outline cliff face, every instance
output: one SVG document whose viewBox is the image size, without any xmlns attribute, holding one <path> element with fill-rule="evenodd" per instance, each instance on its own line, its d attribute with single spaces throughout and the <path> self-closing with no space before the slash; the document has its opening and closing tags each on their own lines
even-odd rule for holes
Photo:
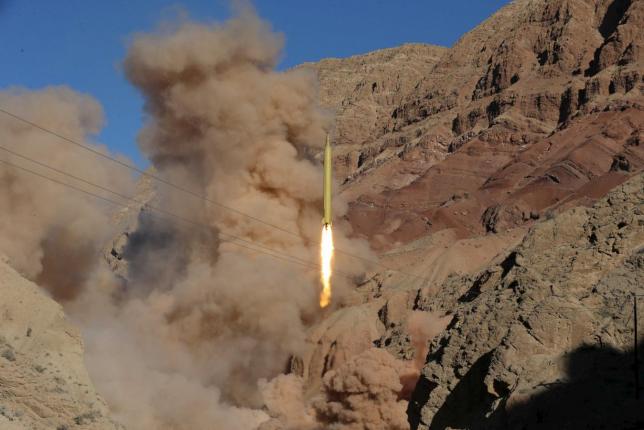
<svg viewBox="0 0 644 430">
<path fill-rule="evenodd" d="M 335 139 L 338 149 L 337 172 L 342 182 L 342 193 L 352 203 L 349 218 L 355 229 L 384 250 L 446 228 L 457 228 L 460 237 L 469 237 L 490 231 L 527 226 L 546 212 L 591 202 L 625 178 L 614 171 L 636 172 L 644 166 L 644 154 L 640 143 L 642 136 L 642 92 L 644 4 L 625 0 L 574 0 L 538 1 L 522 0 L 511 3 L 465 36 L 450 49 L 412 46 L 389 50 L 347 60 L 327 60 L 312 67 L 318 70 L 323 103 L 338 110 L 338 126 Z"/>
<path fill-rule="evenodd" d="M 519 246 L 475 276 L 450 279 L 435 293 L 420 300 L 422 310 L 450 312 L 451 320 L 445 332 L 433 341 L 409 408 L 412 429 L 431 428 L 640 428 L 644 423 L 644 413 L 636 402 L 633 368 L 633 294 L 642 294 L 644 283 L 644 175 L 639 175 L 610 193 L 591 208 L 573 208 L 551 219 L 537 223 Z"/>
<path fill-rule="evenodd" d="M 348 218 L 354 230 L 382 251 L 381 262 L 418 277 L 376 269 L 369 281 L 357 288 L 361 303 L 336 312 L 311 334 L 317 349 L 304 362 L 304 374 L 313 388 L 328 370 L 319 363 L 345 362 L 374 345 L 402 360 L 425 362 L 408 409 L 411 428 L 600 428 L 636 428 L 643 423 L 633 399 L 632 334 L 628 319 L 632 303 L 630 296 L 642 282 L 643 185 L 644 61 L 644 3 L 635 1 L 571 0 L 534 1 L 518 0 L 502 9 L 448 49 L 427 48 L 408 58 L 404 47 L 345 60 L 333 60 L 305 66 L 317 69 L 323 103 L 337 112 L 336 167 L 343 197 L 351 203 Z M 426 358 L 411 320 L 419 313 L 436 319 L 445 314 L 450 322 L 445 331 L 431 342 Z M 374 95 L 400 76 L 414 80 L 383 100 Z M 441 324 L 431 324 L 439 333 Z"/>
<path fill-rule="evenodd" d="M 111 420 L 106 404 L 97 394 L 85 368 L 81 335 L 78 330 L 67 321 L 61 306 L 45 295 L 40 287 L 24 278 L 0 259 L 0 428 L 9 430 L 28 429 L 41 430 L 85 429 L 115 430 L 123 428 Z"/>
<path fill-rule="evenodd" d="M 332 112 L 335 118 L 335 167 L 340 178 L 348 176 L 368 161 L 379 150 L 372 144 L 387 132 L 387 127 L 392 111 L 414 93 L 417 83 L 432 72 L 435 66 L 447 49 L 442 47 L 417 44 L 411 44 L 342 59 L 325 59 L 319 62 L 302 64 L 301 68 L 313 70 L 317 74 L 320 83 L 319 94 L 321 106 Z"/>
<path fill-rule="evenodd" d="M 267 383 L 264 410 L 271 416 L 262 429 L 384 429 L 423 428 L 642 427 L 632 395 L 630 295 L 643 285 L 644 195 L 642 128 L 644 121 L 643 46 L 644 2 L 624 0 L 516 0 L 448 48 L 412 44 L 345 59 L 330 59 L 300 66 L 318 73 L 322 105 L 335 114 L 335 166 L 342 196 L 349 204 L 348 220 L 357 235 L 368 238 L 380 254 L 382 266 L 371 266 L 363 283 L 342 294 L 323 315 L 307 320 L 307 343 L 301 354 L 292 356 L 286 373 Z M 4 263 L 0 267 L 0 428 L 114 428 L 82 365 L 82 345 L 78 333 L 65 321 L 60 307 Z M 127 247 L 144 204 L 119 212 L 112 221 L 122 233 L 105 246 L 104 255 L 112 271 L 127 282 L 130 265 L 144 263 L 128 260 Z M 143 180 L 137 193 L 143 202 L 151 201 L 158 190 Z"/>
</svg>

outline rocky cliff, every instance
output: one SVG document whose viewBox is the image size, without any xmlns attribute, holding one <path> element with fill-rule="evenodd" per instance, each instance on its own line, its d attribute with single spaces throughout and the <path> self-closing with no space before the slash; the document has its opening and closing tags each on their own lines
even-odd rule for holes
<svg viewBox="0 0 644 430">
<path fill-rule="evenodd" d="M 79 331 L 66 319 L 62 307 L 44 294 L 40 287 L 28 281 L 0 259 L 0 428 L 8 430 L 51 430 L 86 429 L 115 430 L 123 428 L 111 420 L 106 404 L 97 394 L 85 368 L 83 352 L 83 343 Z"/>
<path fill-rule="evenodd" d="M 318 69 L 323 103 L 339 112 L 336 136 L 338 173 L 341 177 L 343 195 L 352 203 L 349 217 L 354 229 L 385 250 L 446 228 L 456 228 L 460 238 L 532 224 L 539 216 L 577 204 L 589 204 L 625 178 L 615 171 L 636 172 L 644 166 L 642 147 L 642 92 L 644 4 L 627 0 L 516 0 L 460 39 L 450 50 L 412 45 L 345 60 L 328 60 L 311 67 Z"/>
<path fill-rule="evenodd" d="M 613 191 L 591 208 L 576 207 L 536 224 L 520 245 L 475 276 L 455 278 L 444 283 L 436 293 L 425 296 L 419 302 L 420 309 L 451 314 L 451 320 L 444 333 L 432 341 L 425 365 L 409 406 L 411 429 L 477 428 L 641 428 L 644 424 L 644 413 L 635 398 L 633 312 L 633 295 L 644 295 L 644 177 L 640 175 Z M 644 369 L 640 368 L 637 374 L 641 381 Z"/>
<path fill-rule="evenodd" d="M 313 70 L 317 75 L 320 83 L 319 94 L 321 106 L 331 111 L 335 119 L 335 138 L 336 170 L 340 177 L 349 176 L 365 163 L 378 149 L 372 145 L 387 131 L 384 126 L 389 120 L 393 111 L 416 91 L 416 84 L 431 72 L 447 49 L 442 47 L 418 44 L 408 44 L 400 47 L 386 49 L 342 59 L 325 59 L 316 63 L 306 63 L 298 67 Z"/>
<path fill-rule="evenodd" d="M 633 0 L 516 0 L 448 48 L 412 44 L 345 59 L 330 59 L 300 66 L 318 75 L 321 104 L 335 115 L 334 141 L 340 193 L 350 206 L 346 218 L 357 237 L 367 238 L 380 253 L 380 264 L 371 264 L 363 279 L 319 315 L 306 316 L 306 347 L 284 364 L 287 374 L 262 382 L 263 410 L 270 418 L 261 429 L 401 429 L 514 428 L 643 427 L 633 396 L 631 299 L 643 282 L 644 217 L 642 126 L 644 119 L 642 36 L 644 2 Z M 60 307 L 4 263 L 0 267 L 0 428 L 119 428 L 106 417 L 107 409 L 95 392 L 83 367 L 80 336 L 65 320 Z M 121 233 L 107 244 L 103 254 L 113 272 L 125 281 L 130 274 L 127 248 L 146 203 L 154 200 L 153 184 L 141 181 L 141 202 L 119 212 L 113 221 Z"/>
</svg>

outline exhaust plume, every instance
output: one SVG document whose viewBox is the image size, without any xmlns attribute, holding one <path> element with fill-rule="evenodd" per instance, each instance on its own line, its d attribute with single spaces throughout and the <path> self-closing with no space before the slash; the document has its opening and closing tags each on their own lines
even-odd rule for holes
<svg viewBox="0 0 644 430">
<path fill-rule="evenodd" d="M 315 76 L 301 71 L 273 72 L 282 44 L 281 37 L 246 9 L 239 16 L 223 24 L 182 23 L 150 35 L 138 35 L 133 41 L 124 64 L 127 76 L 142 92 L 146 101 L 147 122 L 138 139 L 141 148 L 151 161 L 159 176 L 220 204 L 159 187 L 155 204 L 203 224 L 203 229 L 150 220 L 144 211 L 124 253 L 129 265 L 125 297 L 104 318 L 121 322 L 104 331 L 105 320 L 93 315 L 88 323 L 91 342 L 89 366 L 98 386 L 123 421 L 137 428 L 213 429 L 252 428 L 265 417 L 258 382 L 282 374 L 291 356 L 304 354 L 306 328 L 318 318 L 318 245 L 321 168 L 309 155 L 321 148 L 329 118 L 317 108 Z M 254 242 L 278 252 L 311 262 L 304 266 L 277 260 L 272 256 L 240 247 L 230 235 Z M 107 348 L 122 350 L 124 341 L 132 356 L 119 366 L 107 361 Z M 289 234 L 222 208 L 221 204 L 252 215 L 296 234 Z M 170 406 L 177 399 L 209 409 L 209 414 L 196 413 L 191 409 Z M 366 244 L 355 245 L 339 233 L 350 251 L 365 255 Z M 363 269 L 353 261 L 346 270 L 358 274 Z M 122 392 L 132 392 L 133 385 L 138 388 L 124 402 Z M 134 378 L 129 366 L 133 361 L 138 368 Z"/>
<path fill-rule="evenodd" d="M 369 348 L 335 369 L 327 372 L 323 378 L 321 392 L 307 402 L 302 378 L 294 375 L 283 375 L 263 385 L 263 394 L 266 400 L 267 413 L 272 417 L 260 426 L 260 430 L 320 430 L 324 429 L 339 430 L 383 429 L 400 430 L 409 429 L 406 412 L 407 402 L 401 396 L 403 388 L 402 380 L 412 371 L 409 364 L 395 358 L 385 350 L 376 348 Z"/>
<path fill-rule="evenodd" d="M 332 264 L 333 254 L 334 249 L 333 242 L 333 236 L 332 229 L 330 224 L 325 224 L 322 229 L 322 238 L 320 247 L 321 253 L 321 274 L 322 290 L 320 294 L 319 304 L 322 309 L 330 305 L 332 293 L 331 286 Z"/>
</svg>

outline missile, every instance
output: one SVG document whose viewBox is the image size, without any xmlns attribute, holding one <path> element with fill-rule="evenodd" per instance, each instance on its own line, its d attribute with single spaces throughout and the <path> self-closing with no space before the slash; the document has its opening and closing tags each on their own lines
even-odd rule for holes
<svg viewBox="0 0 644 430">
<path fill-rule="evenodd" d="M 331 225 L 332 216 L 331 207 L 332 178 L 332 154 L 329 136 L 327 133 L 326 139 L 326 143 L 324 151 L 324 166 L 323 189 L 324 216 L 322 221 L 324 226 Z"/>
</svg>

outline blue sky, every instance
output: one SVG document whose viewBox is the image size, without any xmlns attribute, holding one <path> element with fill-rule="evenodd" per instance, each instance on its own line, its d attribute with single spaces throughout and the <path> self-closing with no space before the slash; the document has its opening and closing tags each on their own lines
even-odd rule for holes
<svg viewBox="0 0 644 430">
<path fill-rule="evenodd" d="M 193 19 L 200 21 L 222 21 L 231 14 L 226 0 L 0 0 L 0 88 L 16 85 L 31 88 L 39 88 L 49 85 L 67 85 L 79 91 L 93 95 L 104 106 L 107 124 L 98 139 L 116 151 L 127 155 L 140 166 L 147 165 L 136 147 L 136 135 L 143 121 L 142 100 L 124 78 L 119 66 L 133 33 L 153 30 L 160 21 L 171 19 L 180 8 Z M 285 35 L 286 47 L 279 68 L 283 69 L 307 61 L 314 61 L 327 57 L 343 57 L 410 42 L 418 42 L 450 46 L 461 36 L 509 1 L 505 0 L 453 0 L 449 1 L 427 0 L 255 0 L 254 4 L 260 15 Z"/>
</svg>

